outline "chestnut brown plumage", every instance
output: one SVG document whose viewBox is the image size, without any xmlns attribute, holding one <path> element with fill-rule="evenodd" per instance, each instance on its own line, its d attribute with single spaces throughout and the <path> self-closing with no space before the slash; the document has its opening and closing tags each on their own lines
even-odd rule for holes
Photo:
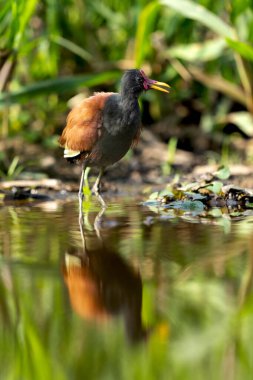
<svg viewBox="0 0 253 380">
<path fill-rule="evenodd" d="M 69 113 L 67 120 L 67 124 L 59 140 L 62 147 L 64 147 L 64 156 L 68 161 L 82 164 L 82 173 L 79 191 L 79 197 L 82 197 L 83 191 L 83 183 L 85 176 L 84 168 L 93 167 L 98 167 L 100 171 L 99 175 L 93 187 L 93 191 L 99 198 L 102 204 L 105 205 L 99 193 L 99 188 L 101 177 L 105 168 L 120 160 L 127 152 L 132 145 L 137 142 L 141 131 L 141 116 L 138 102 L 138 98 L 141 93 L 150 89 L 154 89 L 168 93 L 169 85 L 165 83 L 156 81 L 148 78 L 142 70 L 132 69 L 125 72 L 122 78 L 120 93 L 96 93 L 83 101 Z"/>
</svg>

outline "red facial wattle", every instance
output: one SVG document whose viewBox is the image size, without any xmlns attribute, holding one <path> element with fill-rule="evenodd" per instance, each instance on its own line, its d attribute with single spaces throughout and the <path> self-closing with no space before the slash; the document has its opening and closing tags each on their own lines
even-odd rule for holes
<svg viewBox="0 0 253 380">
<path fill-rule="evenodd" d="M 144 80 L 143 83 L 143 87 L 145 91 L 146 91 L 150 89 L 154 89 L 168 93 L 169 93 L 168 87 L 169 88 L 171 87 L 167 84 L 162 82 L 159 82 L 155 80 L 149 79 L 145 74 L 143 70 L 140 70 L 140 72 Z"/>
<path fill-rule="evenodd" d="M 144 79 L 143 86 L 145 91 L 147 91 L 149 89 L 149 85 L 147 81 L 145 80 Z"/>
</svg>

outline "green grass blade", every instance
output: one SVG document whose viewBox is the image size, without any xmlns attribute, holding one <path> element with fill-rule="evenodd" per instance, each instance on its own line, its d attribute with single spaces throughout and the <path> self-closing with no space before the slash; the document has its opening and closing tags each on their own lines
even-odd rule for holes
<svg viewBox="0 0 253 380">
<path fill-rule="evenodd" d="M 153 1 L 146 6 L 141 12 L 139 16 L 135 42 L 135 61 L 136 67 L 140 67 L 144 59 L 151 50 L 152 46 L 150 42 L 150 35 L 154 28 L 154 24 L 159 10 L 160 9 L 160 5 L 157 1 Z"/>
<path fill-rule="evenodd" d="M 224 37 L 229 38 L 234 38 L 234 31 L 232 27 L 226 23 L 220 18 L 210 11 L 201 5 L 189 0 L 160 0 L 160 3 L 169 7 L 180 13 L 182 15 L 193 20 L 197 21 L 201 23 L 218 34 Z"/>
<path fill-rule="evenodd" d="M 20 103 L 25 102 L 30 100 L 36 96 L 46 95 L 52 93 L 60 93 L 68 91 L 73 91 L 83 86 L 87 87 L 91 87 L 105 83 L 119 78 L 120 74 L 119 72 L 114 71 L 93 75 L 79 75 L 75 76 L 63 77 L 58 78 L 39 82 L 29 85 L 23 87 L 19 90 L 15 92 L 9 93 L 4 93 L 0 94 L 0 107 L 16 103 Z"/>
<path fill-rule="evenodd" d="M 251 61 L 253 61 L 253 47 L 246 43 L 241 41 L 238 41 L 227 38 L 226 41 L 229 46 L 236 52 L 240 54 L 242 57 Z"/>
<path fill-rule="evenodd" d="M 35 8 L 38 2 L 38 0 L 31 0 L 27 1 L 23 1 L 18 4 L 18 9 L 15 9 L 15 13 L 17 18 L 16 23 L 18 24 L 18 28 L 16 29 L 16 33 L 14 41 L 14 48 L 18 50 L 20 46 L 22 43 L 23 36 L 27 25 L 31 17 L 35 10 Z"/>
<path fill-rule="evenodd" d="M 86 61 L 90 62 L 92 59 L 93 58 L 91 54 L 87 51 L 81 47 L 71 41 L 60 36 L 51 36 L 50 38 L 52 42 L 53 42 L 67 49 L 73 53 L 79 56 L 85 60 Z"/>
<path fill-rule="evenodd" d="M 16 170 L 19 162 L 19 157 L 17 156 L 15 157 L 14 157 L 12 161 L 8 170 L 7 176 L 10 177 L 12 177 Z"/>
<path fill-rule="evenodd" d="M 7 2 L 3 5 L 4 4 L 1 4 L 0 11 L 0 23 L 2 23 L 10 11 L 10 4 L 11 3 Z"/>
</svg>

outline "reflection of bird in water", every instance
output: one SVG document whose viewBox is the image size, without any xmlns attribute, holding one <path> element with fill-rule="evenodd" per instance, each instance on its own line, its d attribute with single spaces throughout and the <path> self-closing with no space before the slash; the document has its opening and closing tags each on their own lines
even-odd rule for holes
<svg viewBox="0 0 253 380">
<path fill-rule="evenodd" d="M 87 238 L 83 234 L 84 242 L 84 250 L 74 249 L 65 256 L 65 264 L 63 269 L 64 277 L 69 293 L 71 305 L 77 314 L 86 319 L 90 319 L 99 322 L 107 320 L 113 316 L 119 315 L 123 316 L 126 333 L 130 341 L 134 342 L 139 341 L 146 337 L 147 333 L 142 324 L 141 316 L 142 300 L 142 283 L 140 275 L 122 259 L 120 255 L 106 248 L 101 240 L 97 238 L 95 242 L 93 235 L 92 247 L 88 249 L 86 242 Z"/>
</svg>

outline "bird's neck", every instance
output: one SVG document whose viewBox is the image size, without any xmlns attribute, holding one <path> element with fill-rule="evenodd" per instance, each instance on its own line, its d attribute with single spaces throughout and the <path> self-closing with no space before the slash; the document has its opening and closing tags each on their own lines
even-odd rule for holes
<svg viewBox="0 0 253 380">
<path fill-rule="evenodd" d="M 122 89 L 120 94 L 121 98 L 121 102 L 122 106 L 124 112 L 126 112 L 133 109 L 134 108 L 138 107 L 138 94 L 135 93 L 128 90 L 129 91 L 124 91 L 124 89 Z"/>
<path fill-rule="evenodd" d="M 131 94 L 131 96 L 128 92 L 127 96 L 121 96 L 121 105 L 122 119 L 122 123 L 125 127 L 129 126 L 133 127 L 133 124 L 138 124 L 140 123 L 136 121 L 140 119 L 139 118 L 140 110 L 139 109 L 138 96 Z"/>
</svg>

